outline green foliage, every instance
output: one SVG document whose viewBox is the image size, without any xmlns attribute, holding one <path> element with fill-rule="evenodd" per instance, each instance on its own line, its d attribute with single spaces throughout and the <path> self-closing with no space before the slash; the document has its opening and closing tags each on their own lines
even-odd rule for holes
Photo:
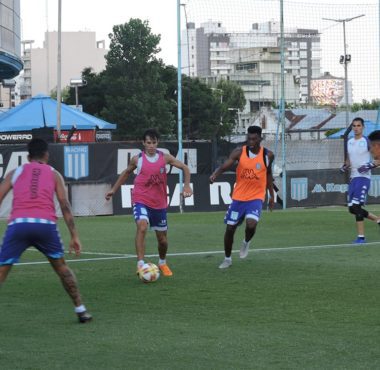
<svg viewBox="0 0 380 370">
<path fill-rule="evenodd" d="M 231 134 L 234 127 L 237 122 L 237 110 L 228 110 L 228 108 L 233 107 L 237 109 L 243 109 L 245 102 L 244 94 L 241 88 L 237 85 L 228 81 L 220 81 L 215 89 L 207 85 L 198 78 L 191 78 L 182 74 L 182 100 L 183 122 L 183 136 L 187 139 L 193 140 L 198 139 L 208 139 L 219 138 Z M 165 98 L 171 103 L 173 116 L 177 118 L 177 69 L 172 66 L 165 66 L 161 72 L 161 78 L 165 83 L 167 87 Z"/>
<path fill-rule="evenodd" d="M 189 139 L 211 139 L 214 135 L 215 129 L 219 126 L 220 117 L 218 101 L 213 94 L 211 89 L 204 83 L 197 78 L 196 79 L 183 76 L 183 103 L 184 131 L 187 135 Z"/>
<path fill-rule="evenodd" d="M 230 135 L 237 124 L 238 124 L 239 114 L 238 112 L 243 110 L 246 103 L 246 100 L 244 96 L 244 92 L 241 87 L 237 84 L 233 82 L 226 80 L 220 80 L 216 86 L 217 90 L 214 90 L 217 95 L 221 96 L 220 110 L 221 110 L 222 123 L 218 130 L 218 136 L 226 136 Z"/>
<path fill-rule="evenodd" d="M 104 75 L 104 84 L 106 88 L 105 104 L 101 112 L 103 118 L 118 125 L 117 134 L 124 137 L 139 138 L 144 130 L 149 127 L 155 127 L 163 134 L 171 133 L 175 122 L 170 110 L 171 104 L 165 99 L 166 85 L 160 79 L 163 63 L 155 57 L 160 50 L 158 44 L 160 40 L 160 36 L 152 34 L 148 22 L 137 19 L 131 19 L 128 23 L 122 25 L 114 26 L 113 33 L 109 35 L 111 40 L 110 50 L 106 57 L 107 65 Z"/>
<path fill-rule="evenodd" d="M 325 136 L 328 137 L 332 135 L 341 130 L 341 128 L 333 128 L 335 129 L 330 129 L 325 132 Z"/>
<path fill-rule="evenodd" d="M 101 115 L 101 111 L 105 104 L 105 95 L 106 89 L 104 76 L 104 72 L 97 74 L 93 72 L 92 68 L 85 68 L 82 72 L 82 78 L 87 81 L 87 85 L 82 87 L 78 87 L 78 98 L 79 104 L 83 106 L 83 111 L 89 114 L 100 117 Z M 69 88 L 69 94 L 64 102 L 67 104 L 75 105 L 75 88 Z"/>
<path fill-rule="evenodd" d="M 70 94 L 70 88 L 68 87 L 66 87 L 61 90 L 61 101 L 65 103 L 66 103 L 67 100 Z M 52 90 L 51 89 L 50 96 L 52 99 L 57 100 L 57 90 L 56 88 Z"/>
<path fill-rule="evenodd" d="M 157 128 L 163 137 L 177 137 L 177 69 L 172 66 L 165 66 L 161 60 L 156 57 L 159 49 L 160 36 L 152 34 L 148 21 L 142 21 L 138 19 L 132 19 L 127 23 L 113 27 L 113 32 L 109 35 L 111 42 L 109 51 L 106 57 L 107 64 L 105 71 L 97 74 L 89 68 L 83 69 L 82 76 L 87 82 L 87 86 L 78 88 L 79 101 L 85 112 L 99 117 L 117 125 L 117 130 L 113 138 L 120 139 L 139 139 L 146 128 L 153 127 Z M 214 90 L 200 80 L 183 75 L 182 91 L 183 127 L 183 136 L 188 139 L 208 139 L 224 137 L 230 134 L 237 122 L 238 115 L 237 111 L 242 110 L 245 104 L 244 94 L 240 86 L 228 81 L 220 81 Z M 64 101 L 69 104 L 75 104 L 75 90 L 70 87 Z"/>
<path fill-rule="evenodd" d="M 353 103 L 351 107 L 351 111 L 354 112 L 356 112 L 360 110 L 378 110 L 380 106 L 380 99 L 374 99 L 370 102 L 365 99 L 363 99 L 361 103 Z"/>
</svg>

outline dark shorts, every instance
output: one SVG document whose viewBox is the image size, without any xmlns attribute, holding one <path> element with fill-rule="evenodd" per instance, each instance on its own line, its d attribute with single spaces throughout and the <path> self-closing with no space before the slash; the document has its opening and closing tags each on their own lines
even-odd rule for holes
<svg viewBox="0 0 380 370">
<path fill-rule="evenodd" d="M 146 220 L 149 224 L 151 229 L 157 231 L 166 231 L 168 227 L 167 226 L 167 209 L 154 209 L 144 205 L 140 203 L 133 204 L 133 210 L 134 218 L 136 222 L 140 220 Z"/>
<path fill-rule="evenodd" d="M 7 228 L 5 233 L 0 251 L 0 265 L 10 265 L 17 262 L 24 251 L 31 246 L 33 246 L 46 256 L 53 259 L 58 259 L 64 256 L 64 249 L 56 223 L 47 224 L 43 223 L 34 223 L 22 222 L 20 223 L 10 223 Z"/>
<path fill-rule="evenodd" d="M 230 225 L 239 225 L 246 219 L 253 219 L 258 222 L 260 218 L 263 204 L 262 200 L 257 199 L 250 201 L 239 201 L 233 200 L 229 207 L 227 211 L 224 219 L 224 223 Z"/>
<path fill-rule="evenodd" d="M 354 177 L 350 182 L 348 190 L 348 206 L 351 206 L 353 204 L 361 204 L 361 205 L 365 204 L 368 192 L 369 192 L 370 186 L 370 179 L 363 177 Z"/>
</svg>

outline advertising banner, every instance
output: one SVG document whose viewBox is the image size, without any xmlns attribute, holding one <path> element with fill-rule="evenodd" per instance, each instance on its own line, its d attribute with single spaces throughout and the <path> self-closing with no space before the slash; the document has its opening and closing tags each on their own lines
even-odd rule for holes
<svg viewBox="0 0 380 370">
<path fill-rule="evenodd" d="M 346 205 L 348 185 L 347 176 L 336 169 L 319 170 L 287 171 L 287 190 L 288 196 L 287 205 L 290 207 L 309 207 L 318 206 L 341 205 Z M 371 185 L 367 200 L 368 204 L 378 203 L 380 195 L 380 176 L 378 173 L 379 170 L 374 170 L 371 179 Z"/>
<path fill-rule="evenodd" d="M 71 143 L 86 143 L 95 142 L 95 130 L 77 130 L 72 133 L 70 140 Z M 62 131 L 61 132 L 60 139 L 60 143 L 66 143 L 70 134 L 70 130 L 64 130 Z M 57 136 L 58 136 L 57 131 L 54 131 L 54 136 L 56 142 Z"/>
<path fill-rule="evenodd" d="M 0 144 L 9 144 L 26 143 L 30 141 L 33 137 L 33 135 L 31 131 L 23 131 L 19 132 L 1 132 L 0 135 Z"/>
<path fill-rule="evenodd" d="M 126 169 L 132 157 L 141 151 L 141 143 L 88 143 L 68 145 L 62 144 L 49 144 L 50 157 L 49 163 L 63 175 L 66 183 L 70 186 L 89 184 L 105 184 L 110 187 L 115 182 L 122 171 Z M 184 209 L 190 211 L 209 211 L 226 210 L 231 202 L 231 193 L 235 179 L 235 173 L 231 171 L 220 176 L 214 184 L 209 184 L 209 177 L 212 172 L 211 156 L 212 150 L 211 143 L 190 143 L 183 149 L 185 162 L 189 167 L 191 174 L 191 183 L 194 193 L 192 197 L 185 200 Z M 346 176 L 337 170 L 315 170 L 287 171 L 287 207 L 312 207 L 334 205 L 345 205 L 348 186 Z M 3 179 L 8 172 L 27 162 L 27 149 L 25 144 L 0 146 L 0 179 Z M 133 174 L 112 199 L 114 214 L 123 214 L 132 213 L 131 192 L 133 188 Z M 169 211 L 179 211 L 179 170 L 168 165 L 166 170 L 168 174 L 168 197 Z M 372 175 L 371 186 L 368 198 L 368 203 L 378 203 L 380 195 L 380 170 L 375 170 Z M 178 157 L 177 143 L 160 143 L 160 150 Z M 226 146 L 225 157 L 230 152 L 230 148 Z"/>
</svg>

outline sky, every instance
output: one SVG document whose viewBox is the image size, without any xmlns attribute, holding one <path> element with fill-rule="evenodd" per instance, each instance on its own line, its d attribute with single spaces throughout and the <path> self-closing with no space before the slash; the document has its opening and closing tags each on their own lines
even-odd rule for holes
<svg viewBox="0 0 380 370">
<path fill-rule="evenodd" d="M 97 40 L 105 40 L 108 47 L 108 34 L 112 32 L 112 26 L 129 22 L 129 18 L 139 18 L 143 20 L 148 20 L 153 33 L 161 35 L 161 46 L 162 51 L 159 55 L 166 64 L 177 65 L 177 26 L 176 19 L 177 15 L 176 0 L 104 0 L 62 0 L 62 31 L 95 31 Z M 21 0 L 21 28 L 22 40 L 35 40 L 33 47 L 42 47 L 45 30 L 58 31 L 58 0 Z"/>
<path fill-rule="evenodd" d="M 343 19 L 362 14 L 366 15 L 347 24 L 347 53 L 352 55 L 352 61 L 349 67 L 349 80 L 352 80 L 354 100 L 359 102 L 364 98 L 369 100 L 380 97 L 380 66 L 379 45 L 380 47 L 378 6 L 380 0 L 284 0 L 285 8 L 285 27 L 314 28 L 321 32 L 322 72 L 328 71 L 336 77 L 343 77 L 343 69 L 339 62 L 339 58 L 343 53 L 343 39 L 342 24 L 324 20 L 324 18 Z M 165 63 L 177 66 L 177 0 L 62 0 L 62 31 L 96 31 L 96 40 L 106 40 L 106 48 L 109 44 L 108 36 L 114 25 L 128 22 L 130 18 L 138 18 L 148 21 L 153 33 L 161 35 L 161 51 L 159 55 Z M 227 32 L 248 32 L 253 23 L 279 19 L 279 0 L 180 0 L 187 6 L 181 7 L 181 20 L 183 29 L 186 21 L 195 21 L 196 26 L 211 19 L 221 21 Z M 58 31 L 58 0 L 21 0 L 21 26 L 22 40 L 35 40 L 34 47 L 42 47 L 45 30 Z"/>
</svg>

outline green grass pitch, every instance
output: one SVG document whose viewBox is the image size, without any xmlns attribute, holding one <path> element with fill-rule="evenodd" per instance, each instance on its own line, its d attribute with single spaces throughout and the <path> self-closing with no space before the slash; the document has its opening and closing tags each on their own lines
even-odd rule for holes
<svg viewBox="0 0 380 370">
<path fill-rule="evenodd" d="M 356 235 L 354 220 L 344 207 L 263 212 L 251 250 L 246 260 L 242 260 L 234 253 L 232 268 L 222 271 L 217 268 L 223 257 L 224 213 L 199 213 L 169 214 L 169 254 L 168 261 L 174 272 L 173 278 L 162 277 L 154 284 L 142 284 L 135 275 L 134 241 L 135 227 L 132 216 L 118 217 L 86 217 L 76 219 L 85 251 L 79 260 L 67 255 L 71 267 L 77 275 L 84 301 L 94 318 L 93 323 L 78 325 L 70 301 L 50 267 L 38 252 L 27 251 L 18 265 L 14 266 L 7 281 L 1 288 L 0 303 L 0 369 L 283 369 L 380 369 L 380 231 L 376 224 L 366 221 L 367 246 L 350 246 Z M 146 253 L 154 256 L 157 252 L 154 232 L 149 232 Z M 238 251 L 245 227 L 240 227 L 236 234 L 234 251 Z M 68 237 L 64 225 L 60 219 L 60 229 L 67 246 Z M 380 214 L 380 206 L 369 209 Z M 157 257 L 153 256 L 147 259 L 157 264 Z M 6 223 L 1 221 L 0 232 L 4 231 Z"/>
</svg>

